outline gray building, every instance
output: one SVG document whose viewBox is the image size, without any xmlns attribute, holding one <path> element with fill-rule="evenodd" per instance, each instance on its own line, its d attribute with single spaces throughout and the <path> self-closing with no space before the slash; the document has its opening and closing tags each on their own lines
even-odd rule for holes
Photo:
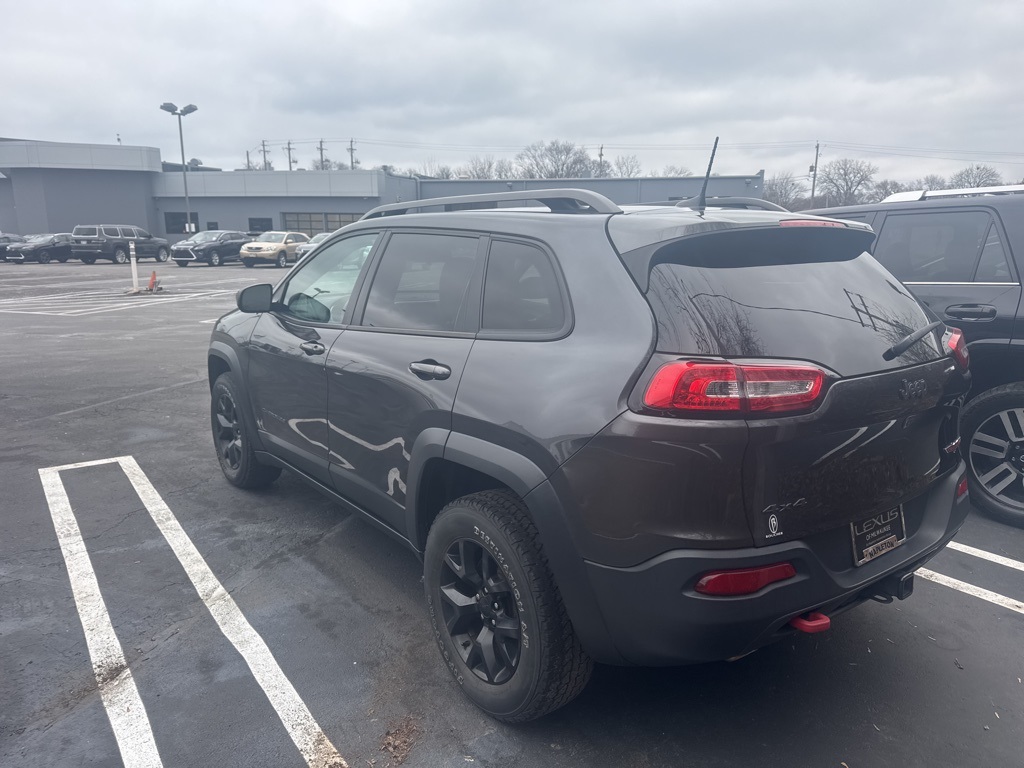
<svg viewBox="0 0 1024 768">
<path fill-rule="evenodd" d="M 685 199 L 698 194 L 703 180 L 699 177 L 663 178 L 601 178 L 545 180 L 444 180 L 394 175 L 382 170 L 307 171 L 218 171 L 201 167 L 188 170 L 189 209 L 199 229 L 234 229 L 246 231 L 284 229 L 313 233 L 333 230 L 362 216 L 367 211 L 380 204 L 455 195 L 574 186 L 596 191 L 621 204 Z M 0 138 L 0 231 L 28 234 L 35 232 L 69 232 L 76 224 L 93 223 L 135 224 L 172 240 L 184 237 L 185 219 L 184 179 L 180 170 L 166 171 L 157 148 L 28 141 Z M 753 197 L 763 197 L 763 170 L 747 176 L 712 176 L 707 194 Z"/>
</svg>

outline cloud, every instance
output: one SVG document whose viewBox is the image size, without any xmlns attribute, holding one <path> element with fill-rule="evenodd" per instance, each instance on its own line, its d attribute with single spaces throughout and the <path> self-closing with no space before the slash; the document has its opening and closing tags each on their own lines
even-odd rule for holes
<svg viewBox="0 0 1024 768">
<path fill-rule="evenodd" d="M 3 134 L 54 141 L 112 142 L 118 133 L 126 143 L 159 146 L 166 159 L 177 156 L 177 127 L 157 106 L 164 101 L 198 104 L 199 112 L 185 119 L 186 153 L 216 166 L 235 167 L 266 138 L 278 167 L 284 167 L 283 141 L 293 140 L 301 165 L 309 165 L 319 138 L 328 140 L 329 156 L 340 159 L 353 136 L 364 164 L 419 165 L 427 160 L 458 165 L 474 154 L 510 157 L 529 142 L 559 138 L 605 149 L 606 156 L 636 153 L 648 170 L 670 163 L 702 168 L 713 136 L 721 135 L 720 172 L 806 172 L 816 139 L 824 143 L 825 157 L 854 156 L 876 162 L 884 175 L 905 178 L 952 171 L 973 161 L 994 163 L 1007 178 L 1024 177 L 1024 155 L 1002 155 L 1016 146 L 1023 114 L 1013 57 L 1024 34 L 1024 15 L 1013 0 L 880 2 L 834 5 L 800 0 L 706 4 L 645 0 L 610 5 L 572 0 L 521 3 L 293 0 L 285 6 L 192 0 L 155 0 L 142 4 L 97 0 L 80 9 L 55 0 L 40 0 L 5 9 Z"/>
</svg>

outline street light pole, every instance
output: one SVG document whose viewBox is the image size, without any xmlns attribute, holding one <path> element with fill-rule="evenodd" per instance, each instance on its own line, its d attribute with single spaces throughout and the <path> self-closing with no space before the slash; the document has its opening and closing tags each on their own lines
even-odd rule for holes
<svg viewBox="0 0 1024 768">
<path fill-rule="evenodd" d="M 179 110 L 175 104 L 167 102 L 161 105 L 161 109 L 173 115 L 177 116 L 178 121 L 181 156 L 186 214 L 185 230 L 186 234 L 192 233 L 192 228 L 190 204 L 188 191 L 187 172 L 187 165 L 185 160 L 185 156 L 183 138 L 182 117 L 198 110 L 194 104 L 189 104 Z"/>
</svg>

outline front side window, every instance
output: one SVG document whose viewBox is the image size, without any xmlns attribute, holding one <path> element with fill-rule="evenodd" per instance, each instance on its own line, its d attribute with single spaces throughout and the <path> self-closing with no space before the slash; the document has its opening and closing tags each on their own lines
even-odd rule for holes
<svg viewBox="0 0 1024 768">
<path fill-rule="evenodd" d="M 460 320 L 466 321 L 466 298 L 477 267 L 479 239 L 475 237 L 429 234 L 398 233 L 392 236 L 382 257 L 371 286 L 362 322 L 365 326 L 394 329 L 451 332 L 460 327 Z"/>
<path fill-rule="evenodd" d="M 379 237 L 379 233 L 364 233 L 335 242 L 320 250 L 315 257 L 299 269 L 288 282 L 281 304 L 281 310 L 298 319 L 318 323 L 343 323 L 347 321 L 345 315 L 356 283 L 366 259 Z"/>
<path fill-rule="evenodd" d="M 136 233 L 134 229 L 130 227 L 121 227 L 120 229 L 121 237 L 130 239 L 134 239 L 136 237 Z"/>
<path fill-rule="evenodd" d="M 874 256 L 901 281 L 909 283 L 968 283 L 972 281 L 992 218 L 984 211 L 939 211 L 932 213 L 908 214 L 891 214 L 887 216 L 874 250 Z"/>
<path fill-rule="evenodd" d="M 975 282 L 986 282 L 1003 283 L 1012 282 L 1013 278 L 1010 272 L 1008 262 L 997 227 L 993 224 L 990 228 L 981 255 L 975 277 Z"/>
<path fill-rule="evenodd" d="M 484 285 L 482 330 L 529 332 L 552 332 L 563 328 L 565 313 L 558 282 L 550 260 L 541 249 L 528 244 L 505 241 L 494 241 L 490 248 Z"/>
</svg>

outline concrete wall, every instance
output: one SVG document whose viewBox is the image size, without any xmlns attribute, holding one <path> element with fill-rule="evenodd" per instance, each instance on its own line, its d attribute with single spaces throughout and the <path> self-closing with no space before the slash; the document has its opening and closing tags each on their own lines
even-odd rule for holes
<svg viewBox="0 0 1024 768">
<path fill-rule="evenodd" d="M 15 215 L 13 185 L 10 179 L 5 177 L 0 176 L 0 232 L 12 232 L 18 234 L 22 234 L 18 230 L 16 213 Z"/>
<path fill-rule="evenodd" d="M 153 231 L 156 222 L 155 211 L 151 191 L 151 174 L 126 171 L 82 170 L 39 168 L 17 168 L 8 171 L 13 187 L 14 231 L 24 234 L 38 232 L 70 232 L 75 225 L 91 223 L 134 224 Z"/>
<path fill-rule="evenodd" d="M 157 172 L 161 170 L 159 150 L 151 147 L 83 144 L 56 142 L 47 142 L 0 139 L 0 172 L 7 168 L 37 168 L 138 171 Z"/>
<path fill-rule="evenodd" d="M 385 174 L 381 171 L 237 171 L 221 173 L 215 172 L 188 172 L 189 197 L 286 197 L 339 197 L 378 198 Z M 184 181 L 182 172 L 157 174 L 153 187 L 153 193 L 157 198 L 184 197 Z"/>
</svg>

